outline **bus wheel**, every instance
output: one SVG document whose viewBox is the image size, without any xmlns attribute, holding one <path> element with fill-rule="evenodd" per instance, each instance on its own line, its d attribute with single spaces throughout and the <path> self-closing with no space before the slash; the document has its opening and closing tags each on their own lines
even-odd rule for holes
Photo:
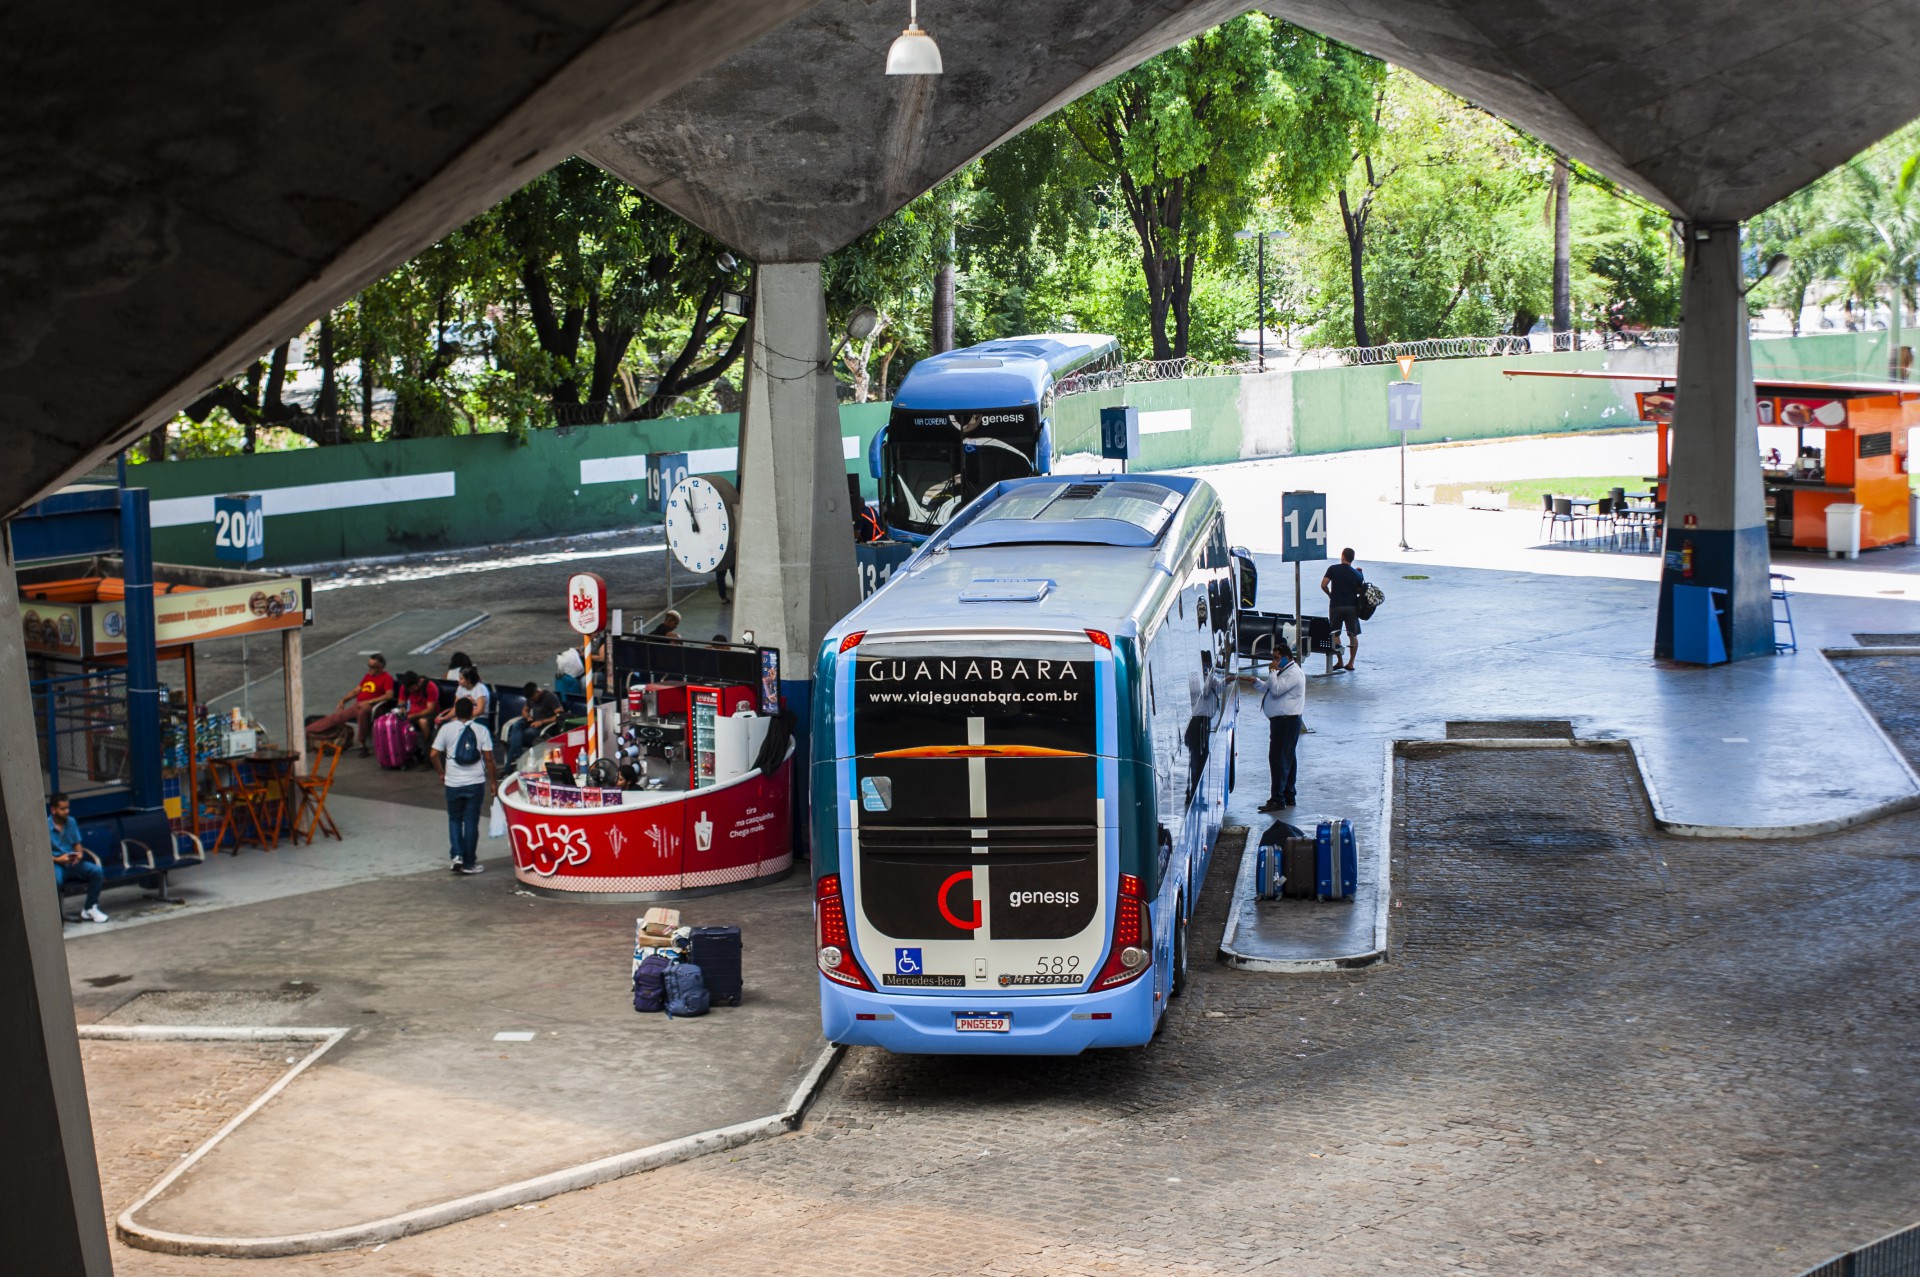
<svg viewBox="0 0 1920 1277">
<path fill-rule="evenodd" d="M 1170 974 L 1169 998 L 1181 996 L 1188 983 L 1188 922 L 1184 914 L 1184 901 L 1176 911 L 1178 919 L 1173 940 L 1172 970 Z"/>
</svg>

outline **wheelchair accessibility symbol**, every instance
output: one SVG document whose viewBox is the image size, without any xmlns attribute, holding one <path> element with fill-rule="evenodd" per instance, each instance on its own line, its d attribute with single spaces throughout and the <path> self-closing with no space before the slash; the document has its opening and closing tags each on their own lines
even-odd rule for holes
<svg viewBox="0 0 1920 1277">
<path fill-rule="evenodd" d="M 917 975 L 923 973 L 922 952 L 921 948 L 895 948 L 895 963 L 896 973 L 902 975 Z"/>
</svg>

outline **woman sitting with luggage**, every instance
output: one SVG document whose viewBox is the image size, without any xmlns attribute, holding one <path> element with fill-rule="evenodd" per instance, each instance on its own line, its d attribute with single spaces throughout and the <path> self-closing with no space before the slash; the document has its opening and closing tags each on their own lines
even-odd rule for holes
<svg viewBox="0 0 1920 1277">
<path fill-rule="evenodd" d="M 458 686 L 454 694 L 454 705 L 448 705 L 441 710 L 434 721 L 439 725 L 454 720 L 454 707 L 460 700 L 471 700 L 473 704 L 473 719 L 485 721 L 489 711 L 491 695 L 490 690 L 482 681 L 475 666 L 468 665 L 461 668 L 458 673 Z"/>
</svg>

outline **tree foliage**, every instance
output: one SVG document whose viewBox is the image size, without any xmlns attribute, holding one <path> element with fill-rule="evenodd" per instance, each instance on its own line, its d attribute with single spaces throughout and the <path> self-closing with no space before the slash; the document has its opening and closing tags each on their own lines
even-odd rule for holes
<svg viewBox="0 0 1920 1277">
<path fill-rule="evenodd" d="M 1056 118 L 1086 164 L 1108 185 L 1138 240 L 1153 358 L 1170 359 L 1188 354 L 1192 330 L 1192 299 L 1199 263 L 1230 258 L 1233 232 L 1246 226 L 1264 193 L 1278 192 L 1280 205 L 1295 212 L 1312 207 L 1345 170 L 1353 143 L 1369 131 L 1370 85 L 1378 76 L 1378 62 L 1260 13 L 1246 14 L 1178 46 L 1070 104 Z"/>
</svg>

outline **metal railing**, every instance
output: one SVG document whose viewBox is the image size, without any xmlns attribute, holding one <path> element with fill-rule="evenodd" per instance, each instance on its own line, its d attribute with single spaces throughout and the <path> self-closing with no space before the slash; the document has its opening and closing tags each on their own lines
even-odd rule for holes
<svg viewBox="0 0 1920 1277">
<path fill-rule="evenodd" d="M 1436 338 L 1366 347 L 1276 349 L 1268 352 L 1263 363 L 1259 360 L 1216 362 L 1193 357 L 1135 361 L 1120 367 L 1063 378 L 1055 387 L 1056 398 L 1139 383 L 1320 368 L 1386 365 L 1408 356 L 1421 361 L 1509 356 L 1558 352 L 1672 348 L 1677 345 L 1678 329 L 1664 328 L 1615 332 L 1563 332 L 1550 334 Z"/>
<path fill-rule="evenodd" d="M 1920 1277 L 1920 1225 L 1915 1225 L 1839 1255 L 1803 1272 L 1799 1277 Z"/>
</svg>

